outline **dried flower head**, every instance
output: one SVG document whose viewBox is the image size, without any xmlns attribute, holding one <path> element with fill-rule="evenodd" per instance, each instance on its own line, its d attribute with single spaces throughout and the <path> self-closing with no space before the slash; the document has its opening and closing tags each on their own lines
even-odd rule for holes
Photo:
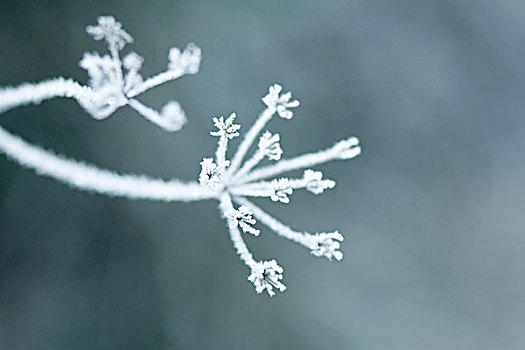
<svg viewBox="0 0 525 350">
<path fill-rule="evenodd" d="M 290 101 L 291 97 L 291 93 L 289 92 L 282 94 L 280 94 L 282 90 L 282 86 L 278 84 L 275 84 L 269 88 L 269 93 L 262 100 L 268 107 L 276 109 L 279 116 L 285 119 L 291 119 L 293 116 L 293 112 L 288 108 L 294 108 L 298 107 L 301 103 L 297 100 Z"/>
<path fill-rule="evenodd" d="M 272 290 L 275 288 L 282 292 L 286 290 L 286 286 L 281 282 L 283 270 L 281 266 L 280 267 L 275 260 L 268 261 L 261 261 L 254 264 L 251 268 L 251 273 L 247 279 L 254 284 L 256 292 L 260 295 L 265 289 L 272 298 L 276 293 Z"/>
<path fill-rule="evenodd" d="M 257 222 L 252 216 L 253 212 L 246 206 L 242 205 L 237 209 L 231 209 L 225 212 L 225 217 L 232 219 L 230 222 L 230 228 L 240 226 L 243 232 L 251 234 L 255 236 L 259 236 L 260 230 L 253 228 L 253 225 Z"/>
<path fill-rule="evenodd" d="M 331 260 L 334 258 L 337 260 L 341 260 L 343 256 L 342 252 L 339 251 L 340 245 L 344 238 L 338 231 L 328 233 L 318 233 L 312 236 L 312 240 L 311 253 L 314 255 L 319 257 L 324 256 Z"/>
<path fill-rule="evenodd" d="M 214 126 L 219 130 L 215 131 L 211 131 L 209 135 L 215 136 L 219 136 L 219 137 L 223 136 L 229 139 L 233 139 L 235 137 L 239 136 L 239 130 L 241 126 L 233 123 L 235 119 L 236 115 L 235 113 L 231 113 L 229 117 L 225 121 L 223 116 L 218 117 L 213 117 Z"/>
<path fill-rule="evenodd" d="M 115 47 L 119 49 L 117 50 L 122 50 L 127 43 L 133 43 L 133 38 L 122 28 L 122 24 L 116 20 L 113 16 L 99 16 L 98 19 L 98 24 L 93 26 L 88 26 L 86 29 L 87 33 L 91 35 L 96 41 L 105 40 L 110 47 Z"/>
</svg>

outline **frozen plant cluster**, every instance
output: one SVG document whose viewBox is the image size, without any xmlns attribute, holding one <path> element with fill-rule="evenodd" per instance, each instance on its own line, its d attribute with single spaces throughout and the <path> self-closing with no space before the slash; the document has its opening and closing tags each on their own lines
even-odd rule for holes
<svg viewBox="0 0 525 350">
<path fill-rule="evenodd" d="M 86 52 L 78 65 L 86 71 L 89 78 L 89 85 L 82 85 L 70 79 L 58 78 L 52 79 L 36 84 L 26 84 L 13 88 L 4 88 L 0 90 L 0 112 L 26 104 L 38 104 L 43 100 L 58 97 L 74 98 L 93 118 L 99 120 L 107 118 L 119 108 L 128 105 L 148 120 L 168 131 L 174 132 L 180 130 L 187 121 L 185 114 L 178 102 L 172 101 L 166 103 L 160 112 L 144 104 L 137 99 L 139 95 L 156 86 L 188 74 L 194 74 L 198 73 L 201 57 L 201 50 L 195 44 L 189 43 L 183 51 L 175 47 L 169 50 L 167 70 L 149 78 L 144 78 L 140 72 L 144 59 L 135 52 L 129 52 L 121 60 L 120 53 L 127 44 L 133 43 L 133 37 L 124 30 L 121 24 L 111 16 L 100 16 L 96 25 L 88 26 L 86 32 L 96 40 L 106 42 L 109 54 L 102 55 L 96 52 Z"/>
<path fill-rule="evenodd" d="M 237 124 L 235 112 L 226 117 L 213 117 L 214 130 L 209 133 L 218 140 L 215 155 L 201 159 L 198 181 L 184 182 L 177 179 L 165 180 L 142 175 L 122 174 L 68 158 L 32 144 L 0 127 L 0 152 L 23 166 L 34 170 L 37 174 L 50 177 L 78 189 L 124 198 L 166 201 L 182 201 L 217 200 L 220 213 L 226 221 L 229 235 L 240 258 L 250 270 L 247 279 L 253 283 L 257 293 L 266 292 L 273 297 L 276 290 L 283 291 L 287 288 L 283 283 L 283 269 L 275 259 L 259 260 L 254 258 L 243 239 L 244 234 L 259 236 L 261 231 L 257 224 L 261 223 L 278 235 L 293 241 L 309 249 L 312 255 L 341 261 L 343 255 L 339 248 L 343 237 L 338 231 L 312 233 L 295 230 L 276 219 L 251 202 L 248 198 L 265 197 L 271 201 L 287 204 L 295 190 L 305 190 L 317 196 L 336 185 L 333 180 L 324 178 L 322 172 L 311 168 L 328 161 L 353 159 L 361 153 L 358 138 L 352 137 L 338 142 L 324 150 L 284 159 L 279 134 L 264 130 L 272 117 L 277 116 L 285 120 L 291 120 L 299 103 L 289 92 L 283 93 L 280 84 L 273 84 L 262 101 L 266 107 L 245 134 L 232 158 L 227 155 L 229 141 L 241 135 L 241 125 Z M 87 87 L 68 79 L 58 78 L 38 83 L 0 89 L 0 113 L 16 107 L 57 97 L 73 97 L 95 119 L 106 118 L 119 108 L 128 105 L 146 118 L 167 131 L 178 131 L 187 120 L 178 102 L 169 102 L 158 112 L 138 101 L 135 97 L 150 88 L 186 74 L 198 73 L 201 56 L 200 48 L 191 43 L 183 51 L 173 47 L 169 53 L 168 70 L 145 80 L 140 73 L 143 58 L 132 51 L 120 59 L 119 52 L 134 40 L 112 16 L 100 16 L 97 25 L 87 27 L 87 32 L 96 40 L 105 40 L 111 54 L 85 53 L 79 65 L 86 70 L 90 79 Z M 284 177 L 286 173 L 303 169 L 303 176 L 296 178 Z M 255 143 L 254 154 L 247 154 Z M 266 160 L 269 164 L 259 165 Z"/>
</svg>

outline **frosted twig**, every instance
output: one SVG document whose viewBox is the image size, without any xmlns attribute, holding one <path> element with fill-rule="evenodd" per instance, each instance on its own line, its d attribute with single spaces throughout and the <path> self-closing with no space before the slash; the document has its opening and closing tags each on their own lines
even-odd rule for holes
<svg viewBox="0 0 525 350">
<path fill-rule="evenodd" d="M 268 107 L 261 113 L 259 117 L 256 121 L 254 125 L 250 128 L 248 132 L 244 137 L 232 160 L 230 168 L 227 174 L 231 174 L 236 171 L 239 167 L 244 157 L 255 139 L 270 119 L 271 119 L 275 112 L 275 109 Z"/>
<path fill-rule="evenodd" d="M 230 195 L 225 192 L 220 198 L 220 203 L 219 207 L 222 214 L 226 219 L 228 223 L 228 228 L 230 233 L 230 237 L 232 241 L 237 253 L 241 259 L 247 266 L 251 267 L 255 265 L 256 261 L 254 260 L 252 255 L 249 251 L 242 237 L 238 227 L 235 223 L 234 218 L 228 217 L 224 214 L 234 209 L 233 206 Z"/>
<path fill-rule="evenodd" d="M 279 134 L 272 134 L 267 131 L 261 137 L 259 142 L 257 151 L 253 155 L 252 157 L 247 160 L 241 168 L 236 172 L 234 178 L 230 181 L 235 182 L 235 179 L 242 177 L 252 170 L 256 166 L 257 166 L 262 159 L 266 156 L 270 159 L 276 161 L 280 160 L 281 156 L 283 152 L 279 144 L 280 138 Z"/>
<path fill-rule="evenodd" d="M 305 232 L 298 232 L 280 222 L 265 212 L 250 201 L 244 198 L 235 196 L 233 199 L 236 203 L 249 207 L 253 213 L 254 217 L 259 220 L 265 225 L 281 236 L 304 246 L 310 249 L 312 254 L 316 256 L 326 256 L 330 261 L 333 257 L 337 260 L 342 260 L 343 254 L 338 250 L 340 246 L 339 242 L 343 240 L 343 236 L 336 231 L 331 233 L 322 233 L 312 234 Z"/>
<path fill-rule="evenodd" d="M 267 166 L 262 168 L 256 169 L 241 179 L 236 180 L 234 184 L 241 184 L 259 180 L 274 176 L 297 169 L 305 168 L 335 160 L 342 160 L 351 159 L 357 156 L 361 153 L 361 149 L 359 146 L 359 140 L 355 137 L 348 138 L 350 139 L 340 141 L 333 146 L 325 150 L 307 154 L 286 160 L 282 160 L 274 165 Z"/>
<path fill-rule="evenodd" d="M 290 101 L 291 93 L 280 94 L 282 87 L 278 84 L 274 84 L 269 89 L 269 93 L 261 99 L 267 106 L 245 136 L 232 160 L 231 166 L 228 172 L 227 177 L 231 176 L 239 167 L 244 157 L 258 135 L 276 112 L 284 119 L 291 119 L 294 113 L 288 109 L 291 108 L 299 107 L 299 101 L 297 100 Z"/>
<path fill-rule="evenodd" d="M 42 101 L 58 97 L 73 98 L 77 100 L 85 99 L 89 99 L 91 94 L 91 89 L 76 82 L 71 79 L 66 79 L 61 77 L 57 77 L 34 84 L 29 83 L 25 83 L 15 87 L 8 87 L 0 88 L 0 114 L 14 108 L 30 104 L 40 104 Z"/>
<path fill-rule="evenodd" d="M 210 135 L 219 137 L 217 149 L 216 154 L 216 160 L 218 164 L 225 162 L 226 158 L 226 153 L 229 140 L 239 136 L 239 130 L 241 126 L 233 123 L 236 117 L 236 113 L 232 113 L 225 121 L 223 116 L 219 117 L 214 117 L 213 119 L 215 127 L 219 130 L 210 132 Z"/>
<path fill-rule="evenodd" d="M 128 174 L 119 174 L 109 170 L 97 168 L 97 167 L 60 156 L 28 143 L 19 137 L 11 134 L 0 126 L 0 152 L 4 153 L 10 158 L 26 168 L 33 169 L 37 174 L 53 178 L 77 189 L 95 192 L 112 196 L 124 197 L 132 199 L 141 199 L 165 201 L 182 201 L 186 202 L 216 198 L 217 193 L 202 187 L 196 182 L 186 183 L 176 180 L 166 181 L 143 176 Z"/>
</svg>

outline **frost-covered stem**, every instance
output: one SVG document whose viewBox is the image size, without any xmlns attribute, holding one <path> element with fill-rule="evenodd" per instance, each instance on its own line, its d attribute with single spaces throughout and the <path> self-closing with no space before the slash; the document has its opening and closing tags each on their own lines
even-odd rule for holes
<svg viewBox="0 0 525 350">
<path fill-rule="evenodd" d="M 271 196 L 274 191 L 273 192 L 269 185 L 268 187 L 263 188 L 243 187 L 234 187 L 229 189 L 230 193 L 236 196 L 258 197 L 267 197 Z"/>
<path fill-rule="evenodd" d="M 178 78 L 184 75 L 184 70 L 168 70 L 170 71 L 163 72 L 149 78 L 145 81 L 138 87 L 128 92 L 127 95 L 129 97 L 134 97 L 142 93 L 151 88 L 164 83 Z"/>
<path fill-rule="evenodd" d="M 257 150 L 253 155 L 253 156 L 246 161 L 239 171 L 236 172 L 233 176 L 233 181 L 245 175 L 250 171 L 264 158 L 265 154 L 264 150 L 258 149 Z"/>
<path fill-rule="evenodd" d="M 249 207 L 252 211 L 254 216 L 257 220 L 261 222 L 269 228 L 274 231 L 280 236 L 284 237 L 300 244 L 308 248 L 311 248 L 312 241 L 309 234 L 295 231 L 294 230 L 278 221 L 248 200 L 244 198 L 235 196 L 233 199 L 236 203 Z"/>
<path fill-rule="evenodd" d="M 249 251 L 242 237 L 238 226 L 231 225 L 231 218 L 226 218 L 231 239 L 235 248 L 237 253 L 245 264 L 250 267 L 253 267 L 256 263 L 252 255 Z M 222 216 L 224 216 L 224 213 L 233 209 L 232 201 L 230 195 L 226 193 L 221 195 L 219 208 L 221 212 Z"/>
<path fill-rule="evenodd" d="M 170 122 L 170 121 L 165 118 L 161 115 L 155 110 L 143 104 L 139 101 L 135 99 L 131 98 L 128 101 L 128 105 L 134 109 L 145 118 L 160 127 L 168 131 L 176 131 L 180 129 L 180 127 L 174 127 Z"/>
<path fill-rule="evenodd" d="M 231 185 L 230 190 L 233 194 L 242 196 L 245 193 L 251 193 L 251 191 L 264 191 L 272 188 L 272 183 L 269 181 L 261 181 L 257 182 L 253 182 L 236 186 L 237 185 Z M 287 178 L 287 187 L 294 189 L 301 189 L 306 187 L 307 181 L 303 179 L 291 179 Z M 248 194 L 246 194 L 246 196 L 251 196 Z"/>
<path fill-rule="evenodd" d="M 120 59 L 119 52 L 119 51 L 116 44 L 114 43 L 109 46 L 109 50 L 115 65 L 117 66 L 117 77 L 119 85 L 122 89 L 124 86 L 124 78 L 122 70 L 122 63 Z"/>
<path fill-rule="evenodd" d="M 303 155 L 287 160 L 282 160 L 275 164 L 254 170 L 249 174 L 237 180 L 234 184 L 242 184 L 258 180 L 267 178 L 298 169 L 307 168 L 330 161 L 340 159 L 350 159 L 359 155 L 361 151 L 360 147 L 358 147 L 359 142 L 357 138 L 353 137 L 346 140 L 340 141 L 333 146 L 325 150 L 320 151 Z"/>
<path fill-rule="evenodd" d="M 276 109 L 272 107 L 267 107 L 260 115 L 257 120 L 246 134 L 232 160 L 232 162 L 228 170 L 228 177 L 236 171 L 239 167 L 244 157 L 256 138 L 264 127 L 276 112 Z"/>
<path fill-rule="evenodd" d="M 226 154 L 228 142 L 228 138 L 227 138 L 226 134 L 222 134 L 219 138 L 216 153 L 216 160 L 217 164 L 219 164 L 223 163 L 226 159 Z"/>
<path fill-rule="evenodd" d="M 19 137 L 11 134 L 0 126 L 0 152 L 4 153 L 10 158 L 27 168 L 33 169 L 37 174 L 49 177 L 69 185 L 77 189 L 95 192 L 112 196 L 125 197 L 131 199 L 142 199 L 164 201 L 181 201 L 185 202 L 216 198 L 217 193 L 202 187 L 197 182 L 185 183 L 175 180 L 167 181 L 138 175 L 126 174 L 119 174 L 109 170 L 103 169 L 67 158 L 28 143 Z"/>
<path fill-rule="evenodd" d="M 65 79 L 61 77 L 46 80 L 35 84 L 27 83 L 14 87 L 0 88 L 0 114 L 13 108 L 29 104 L 39 104 L 44 100 L 59 97 L 73 98 L 77 100 L 86 99 L 90 97 L 91 91 L 89 87 L 83 86 L 76 82 L 70 79 Z"/>
</svg>

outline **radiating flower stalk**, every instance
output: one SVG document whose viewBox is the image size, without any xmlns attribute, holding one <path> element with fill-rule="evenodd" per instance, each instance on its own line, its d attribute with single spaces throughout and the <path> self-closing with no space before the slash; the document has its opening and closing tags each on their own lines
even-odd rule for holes
<svg viewBox="0 0 525 350">
<path fill-rule="evenodd" d="M 23 166 L 35 170 L 38 174 L 53 178 L 77 189 L 132 199 L 158 200 L 168 202 L 179 201 L 218 200 L 221 215 L 225 218 L 230 236 L 237 253 L 250 270 L 248 280 L 254 284 L 257 294 L 266 291 L 271 296 L 275 296 L 275 290 L 284 291 L 283 270 L 274 259 L 256 261 L 243 239 L 243 234 L 260 235 L 261 229 L 256 227 L 258 221 L 281 236 L 303 245 L 315 256 L 341 260 L 343 255 L 339 248 L 343 237 L 338 231 L 315 233 L 297 231 L 280 222 L 247 199 L 251 197 L 265 197 L 274 202 L 288 204 L 295 190 L 303 189 L 317 195 L 335 187 L 335 181 L 323 178 L 323 173 L 310 168 L 330 161 L 352 159 L 361 153 L 358 139 L 354 137 L 340 141 L 327 149 L 282 160 L 283 151 L 280 145 L 280 135 L 263 130 L 274 115 L 286 120 L 291 120 L 300 101 L 293 99 L 290 92 L 283 93 L 280 84 L 273 84 L 262 100 L 266 107 L 253 125 L 245 134 L 242 141 L 230 160 L 227 155 L 229 141 L 241 135 L 240 125 L 235 123 L 236 116 L 233 112 L 227 119 L 222 116 L 212 118 L 215 129 L 209 133 L 219 139 L 214 157 L 203 157 L 198 182 L 183 182 L 177 179 L 167 181 L 142 175 L 121 174 L 67 158 L 31 144 L 0 127 L 0 151 Z M 134 40 L 112 16 L 101 16 L 97 25 L 88 27 L 87 31 L 96 40 L 106 40 L 110 54 L 101 56 L 97 53 L 86 53 L 79 65 L 87 71 L 90 81 L 87 87 L 68 79 L 58 78 L 35 84 L 25 84 L 17 87 L 0 89 L 0 113 L 16 107 L 56 97 L 73 97 L 94 119 L 105 119 L 121 106 L 129 105 L 146 118 L 167 131 L 178 131 L 187 120 L 178 102 L 168 102 L 160 113 L 138 101 L 135 97 L 150 88 L 186 74 L 198 73 L 201 56 L 200 48 L 191 43 L 182 51 L 176 48 L 170 49 L 168 70 L 145 80 L 140 75 L 143 58 L 132 52 L 120 59 L 120 51 Z M 301 178 L 285 178 L 284 173 L 304 169 Z M 255 142 L 258 146 L 252 156 L 245 160 L 247 153 Z M 260 166 L 265 157 L 270 164 Z"/>
</svg>

